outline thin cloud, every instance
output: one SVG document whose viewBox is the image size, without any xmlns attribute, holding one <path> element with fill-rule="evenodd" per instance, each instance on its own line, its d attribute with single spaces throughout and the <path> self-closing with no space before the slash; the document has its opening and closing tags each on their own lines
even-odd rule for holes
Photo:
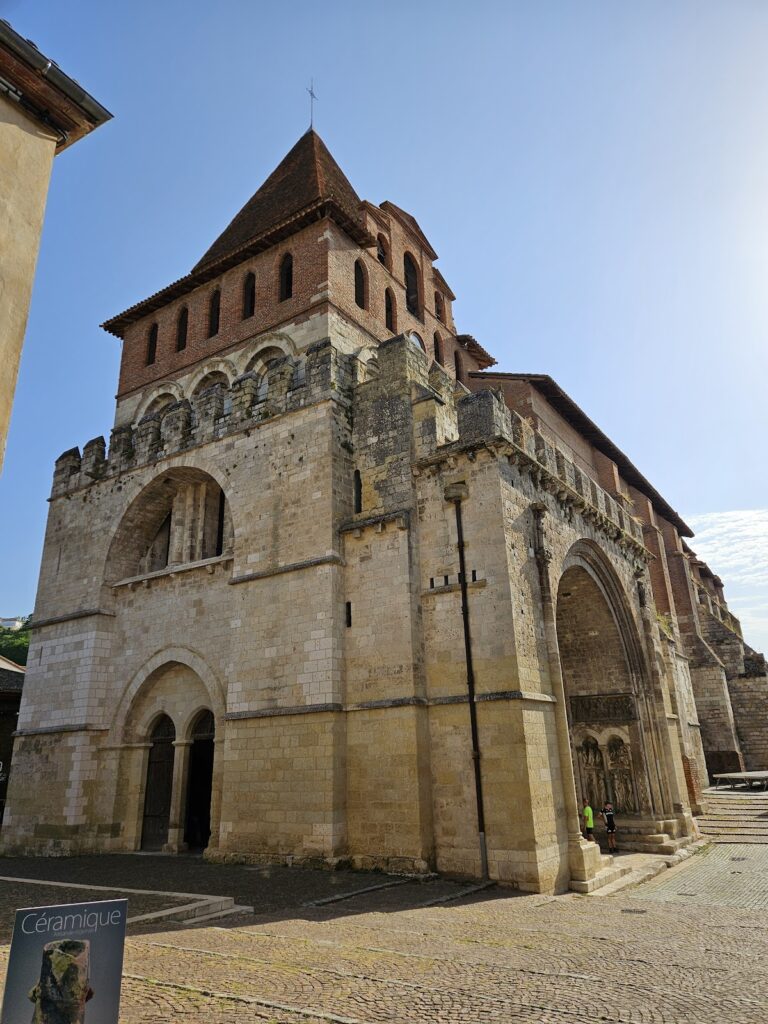
<svg viewBox="0 0 768 1024">
<path fill-rule="evenodd" d="M 768 509 L 761 509 L 690 515 L 686 518 L 696 535 L 689 543 L 692 548 L 723 581 L 729 607 L 741 621 L 746 642 L 760 651 L 768 649 Z"/>
</svg>

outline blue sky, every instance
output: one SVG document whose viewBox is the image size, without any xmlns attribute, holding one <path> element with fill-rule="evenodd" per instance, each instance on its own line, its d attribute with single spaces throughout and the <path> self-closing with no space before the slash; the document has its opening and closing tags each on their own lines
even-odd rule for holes
<svg viewBox="0 0 768 1024">
<path fill-rule="evenodd" d="M 415 214 L 441 257 L 439 265 L 458 297 L 454 310 L 458 325 L 496 355 L 501 369 L 550 373 L 622 448 L 683 516 L 716 530 L 697 550 L 729 581 L 715 557 L 728 546 L 733 520 L 703 518 L 737 512 L 768 534 L 765 462 L 768 276 L 768 5 L 761 0 L 641 2 L 393 0 L 385 4 L 175 0 L 124 3 L 0 0 L 0 13 L 115 114 L 113 121 L 56 159 L 13 421 L 0 489 L 0 615 L 29 611 L 33 604 L 53 461 L 60 452 L 111 429 L 120 345 L 98 323 L 184 274 L 307 127 L 309 78 L 317 90 L 316 126 L 361 196 L 378 203 L 388 198 Z M 751 639 L 768 648 L 768 574 L 765 543 L 749 596 Z"/>
</svg>

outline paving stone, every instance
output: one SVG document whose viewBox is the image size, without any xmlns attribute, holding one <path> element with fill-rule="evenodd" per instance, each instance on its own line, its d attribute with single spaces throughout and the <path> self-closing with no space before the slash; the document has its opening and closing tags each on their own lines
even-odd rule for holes
<svg viewBox="0 0 768 1024">
<path fill-rule="evenodd" d="M 768 891 L 755 883 L 766 868 L 766 853 L 746 844 L 702 853 L 631 892 L 601 899 L 578 896 L 548 897 L 524 895 L 497 888 L 455 902 L 429 906 L 435 895 L 457 884 L 443 880 L 402 885 L 322 906 L 302 906 L 300 896 L 327 883 L 305 879 L 289 906 L 287 891 L 281 894 L 282 907 L 256 915 L 242 915 L 221 925 L 158 927 L 128 936 L 121 1024 L 209 1024 L 328 1022 L 354 1024 L 585 1024 L 596 1021 L 633 1024 L 764 1024 L 768 1002 L 768 927 L 765 923 Z M 737 900 L 752 886 L 748 906 Z M 696 899 L 680 896 L 681 891 L 697 892 Z"/>
</svg>

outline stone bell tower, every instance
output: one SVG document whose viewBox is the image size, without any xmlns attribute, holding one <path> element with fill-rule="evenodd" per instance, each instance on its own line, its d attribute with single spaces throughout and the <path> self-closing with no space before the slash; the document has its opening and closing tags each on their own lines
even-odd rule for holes
<svg viewBox="0 0 768 1024">
<path fill-rule="evenodd" d="M 56 463 L 29 662 L 2 838 L 2 850 L 56 853 L 204 848 L 208 859 L 339 864 L 491 877 L 534 891 L 589 890 L 613 879 L 619 869 L 580 833 L 579 800 L 613 799 L 626 845 L 672 853 L 697 834 L 690 810 L 707 781 L 693 664 L 678 636 L 676 598 L 652 546 L 691 532 L 647 480 L 548 376 L 483 372 L 495 362 L 473 337 L 455 331 L 451 289 L 435 265 L 437 255 L 414 217 L 390 201 L 377 205 L 361 200 L 316 132 L 308 131 L 187 275 L 105 323 L 124 342 L 113 434 L 64 453 Z"/>
</svg>

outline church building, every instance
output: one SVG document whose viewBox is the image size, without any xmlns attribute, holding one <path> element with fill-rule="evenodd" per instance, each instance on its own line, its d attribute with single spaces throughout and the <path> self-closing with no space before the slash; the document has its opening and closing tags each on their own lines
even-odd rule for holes
<svg viewBox="0 0 768 1024">
<path fill-rule="evenodd" d="M 625 848 L 672 852 L 692 842 L 708 772 L 766 767 L 768 736 L 760 708 L 768 691 L 764 660 L 745 644 L 718 579 L 690 550 L 691 530 L 642 474 L 549 376 L 496 372 L 493 356 L 454 323 L 452 290 L 434 263 L 438 257 L 414 216 L 391 202 L 363 202 L 315 131 L 308 131 L 187 275 L 104 324 L 123 344 L 115 419 L 108 448 L 101 437 L 65 452 L 56 463 L 30 652 L 0 844 L 4 853 L 68 854 L 122 851 L 204 849 L 209 860 L 321 864 L 498 879 L 532 892 L 588 891 L 615 878 L 616 866 L 580 834 L 580 803 L 614 801 Z"/>
</svg>

